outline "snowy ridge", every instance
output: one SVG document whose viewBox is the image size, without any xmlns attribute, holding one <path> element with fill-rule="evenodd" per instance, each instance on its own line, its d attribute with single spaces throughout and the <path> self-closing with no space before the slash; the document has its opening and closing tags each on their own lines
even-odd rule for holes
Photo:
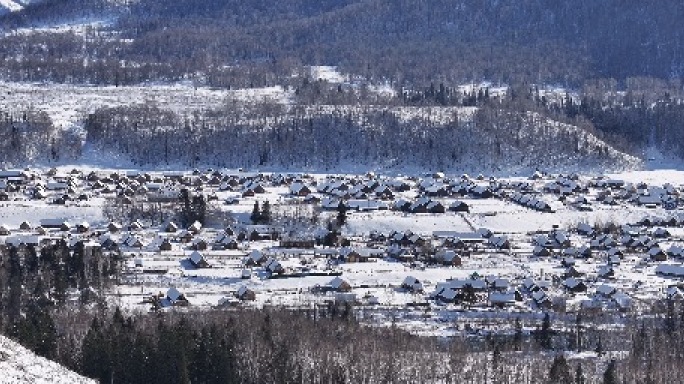
<svg viewBox="0 0 684 384">
<path fill-rule="evenodd" d="M 25 348 L 3 336 L 0 336 L 0 383 L 14 384 L 27 383 L 37 384 L 40 383 L 62 383 L 66 384 L 95 383 L 95 381 L 81 376 L 56 363 L 44 358 L 37 356 Z"/>
<path fill-rule="evenodd" d="M 576 126 L 551 120 L 548 120 L 547 123 L 558 128 L 559 130 L 563 130 L 570 134 L 576 135 L 584 141 L 582 145 L 584 149 L 590 149 L 603 148 L 607 151 L 606 156 L 611 159 L 615 159 L 617 163 L 619 163 L 626 169 L 635 169 L 643 167 L 643 161 L 637 157 L 618 150 L 608 143 L 600 139 L 593 134 L 584 130 L 583 130 Z"/>
<path fill-rule="evenodd" d="M 13 0 L 0 0 L 0 13 L 12 12 L 16 12 L 21 10 L 25 7 L 22 4 L 17 1 Z"/>
<path fill-rule="evenodd" d="M 17 12 L 23 10 L 25 6 L 34 3 L 38 3 L 44 0 L 0 0 L 0 14 L 11 12 Z"/>
</svg>

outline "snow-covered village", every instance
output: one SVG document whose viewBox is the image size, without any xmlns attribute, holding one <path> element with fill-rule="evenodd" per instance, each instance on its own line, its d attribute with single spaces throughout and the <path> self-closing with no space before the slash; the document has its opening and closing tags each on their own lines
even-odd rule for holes
<svg viewBox="0 0 684 384">
<path fill-rule="evenodd" d="M 541 2 L 536 0 L 292 0 L 0 0 L 0 383 L 246 384 L 467 383 L 502 384 L 668 384 L 684 382 L 684 99 L 684 46 L 681 42 L 684 4 L 678 0 Z"/>
<path fill-rule="evenodd" d="M 103 291 L 91 286 L 72 286 L 66 293 L 71 301 L 102 295 L 107 302 L 135 311 L 181 310 L 185 307 L 228 308 L 241 306 L 306 308 L 349 302 L 374 324 L 395 322 L 416 334 L 488 333 L 511 325 L 512 318 L 536 318 L 549 311 L 559 315 L 580 312 L 623 315 L 648 312 L 655 300 L 683 297 L 684 217 L 679 213 L 682 173 L 646 172 L 610 176 L 548 175 L 536 172 L 528 177 L 502 178 L 437 173 L 415 176 L 282 174 L 211 170 L 153 172 L 62 169 L 46 170 L 0 171 L 3 186 L 1 235 L 6 248 L 53 247 L 62 244 L 72 252 L 78 248 L 88 268 L 116 268 L 116 286 Z"/>
</svg>

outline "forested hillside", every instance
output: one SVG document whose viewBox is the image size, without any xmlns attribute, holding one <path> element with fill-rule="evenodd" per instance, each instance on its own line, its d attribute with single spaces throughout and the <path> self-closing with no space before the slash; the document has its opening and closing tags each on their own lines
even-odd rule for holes
<svg viewBox="0 0 684 384">
<path fill-rule="evenodd" d="M 680 121 L 684 64 L 683 28 L 684 4 L 675 0 L 628 2 L 613 0 L 599 2 L 434 0 L 427 2 L 403 0 L 246 1 L 188 0 L 170 1 L 154 0 L 48 0 L 27 3 L 0 17 L 0 79 L 7 81 L 123 86 L 178 83 L 218 89 L 251 89 L 277 85 L 296 96 L 277 111 L 249 107 L 273 119 L 225 122 L 225 111 L 212 112 L 203 108 L 189 117 L 161 105 L 162 114 L 172 116 L 161 138 L 156 114 L 147 122 L 136 121 L 141 109 L 117 108 L 99 111 L 90 118 L 79 112 L 93 145 L 123 151 L 137 164 L 158 163 L 192 165 L 327 167 L 348 162 L 386 166 L 452 167 L 493 169 L 549 165 L 590 164 L 600 167 L 635 163 L 625 153 L 639 157 L 647 146 L 681 156 L 680 137 L 684 137 Z M 356 107 L 369 105 L 422 107 L 479 107 L 478 118 L 468 121 L 455 120 L 446 125 L 429 120 L 399 121 L 377 109 L 371 111 Z M 315 65 L 334 65 L 347 79 L 341 82 L 318 81 L 308 70 Z M 511 92 L 488 100 L 488 86 L 463 90 L 460 85 L 485 83 L 506 86 Z M 335 114 L 293 114 L 294 109 L 312 105 L 336 105 Z M 73 138 L 66 145 L 52 146 L 64 153 L 42 157 L 50 161 L 80 154 Z M 192 150 L 179 151 L 159 143 L 158 138 Z M 550 96 L 539 90 L 561 86 L 561 90 Z M 390 91 L 378 97 L 377 87 L 385 87 Z M 9 159 L 33 159 L 30 154 Z M 297 137 L 296 149 L 287 139 Z"/>
<path fill-rule="evenodd" d="M 226 110 L 184 116 L 144 106 L 118 108 L 104 108 L 90 115 L 86 123 L 89 142 L 104 151 L 112 150 L 126 154 L 138 166 L 185 164 L 195 167 L 204 164 L 231 167 L 262 168 L 295 168 L 339 171 L 355 165 L 384 169 L 460 169 L 475 172 L 479 170 L 550 169 L 571 169 L 578 166 L 586 168 L 622 168 L 636 165 L 636 159 L 615 149 L 582 127 L 556 121 L 547 116 L 534 113 L 524 113 L 512 108 L 485 106 L 471 118 L 438 121 L 437 112 L 406 120 L 400 118 L 401 109 L 384 108 L 374 109 L 337 109 L 268 116 L 266 112 L 253 120 L 237 119 L 235 111 Z"/>
<path fill-rule="evenodd" d="M 637 76 L 649 76 L 667 79 L 681 76 L 684 69 L 684 49 L 680 22 L 684 17 L 684 4 L 675 0 L 628 2 L 616 0 L 571 2 L 523 0 L 482 1 L 466 0 L 439 0 L 426 2 L 407 0 L 250 1 L 185 0 L 170 2 L 162 0 L 142 0 L 130 3 L 116 1 L 48 0 L 2 17 L 0 24 L 6 29 L 55 23 L 70 17 L 86 17 L 110 21 L 116 37 L 101 33 L 89 35 L 87 52 L 63 44 L 72 40 L 73 36 L 42 36 L 52 49 L 42 53 L 49 59 L 60 61 L 85 54 L 114 68 L 129 66 L 120 62 L 161 65 L 164 69 L 147 76 L 175 77 L 202 72 L 212 73 L 227 65 L 246 64 L 266 67 L 269 74 L 277 75 L 292 65 L 341 65 L 350 72 L 374 78 L 386 78 L 396 82 L 460 81 L 485 78 L 505 82 L 520 80 L 580 85 L 588 77 L 610 77 L 621 79 Z M 4 39 L 4 53 L 28 48 L 10 39 Z M 113 83 L 114 79 L 96 78 L 89 81 Z"/>
</svg>

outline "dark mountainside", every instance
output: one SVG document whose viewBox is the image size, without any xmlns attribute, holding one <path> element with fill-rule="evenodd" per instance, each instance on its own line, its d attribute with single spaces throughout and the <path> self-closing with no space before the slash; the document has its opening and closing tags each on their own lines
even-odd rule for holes
<svg viewBox="0 0 684 384">
<path fill-rule="evenodd" d="M 684 71 L 684 45 L 680 43 L 684 33 L 680 23 L 684 16 L 684 5 L 675 0 L 627 2 L 617 0 L 564 2 L 560 1 L 512 0 L 493 1 L 439 0 L 426 2 L 409 0 L 319 1 L 224 1 L 186 0 L 180 1 L 142 0 L 127 8 L 102 0 L 54 0 L 26 7 L 23 11 L 6 15 L 1 21 L 5 29 L 37 25 L 83 17 L 118 19 L 114 27 L 123 37 L 136 39 L 131 45 L 116 39 L 93 39 L 94 48 L 87 53 L 95 59 L 121 59 L 141 63 L 166 64 L 175 68 L 204 71 L 226 65 L 264 66 L 274 74 L 291 65 L 340 65 L 349 72 L 373 78 L 385 78 L 397 83 L 428 84 L 436 81 L 459 82 L 483 79 L 506 82 L 556 83 L 579 86 L 587 79 L 605 77 L 623 81 L 630 77 L 646 76 L 669 80 L 680 77 Z M 70 51 L 68 46 L 56 47 L 50 50 L 63 58 L 83 54 Z M 48 41 L 66 38 L 44 36 Z"/>
</svg>

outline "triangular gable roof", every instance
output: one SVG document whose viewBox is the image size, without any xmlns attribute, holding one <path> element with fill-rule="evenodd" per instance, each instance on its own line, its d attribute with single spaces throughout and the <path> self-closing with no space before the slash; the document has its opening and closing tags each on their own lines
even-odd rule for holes
<svg viewBox="0 0 684 384">
<path fill-rule="evenodd" d="M 199 252 L 197 251 L 193 251 L 195 252 L 192 252 L 189 258 L 190 261 L 197 265 L 198 264 L 200 263 L 204 260 L 204 256 Z"/>
<path fill-rule="evenodd" d="M 174 302 L 181 298 L 182 294 L 174 287 L 170 287 L 167 292 L 166 297 L 173 302 Z"/>
<path fill-rule="evenodd" d="M 345 284 L 350 285 L 346 280 L 338 276 L 337 276 L 328 283 L 328 284 L 331 288 L 336 289 L 340 288 L 341 286 Z"/>
</svg>

